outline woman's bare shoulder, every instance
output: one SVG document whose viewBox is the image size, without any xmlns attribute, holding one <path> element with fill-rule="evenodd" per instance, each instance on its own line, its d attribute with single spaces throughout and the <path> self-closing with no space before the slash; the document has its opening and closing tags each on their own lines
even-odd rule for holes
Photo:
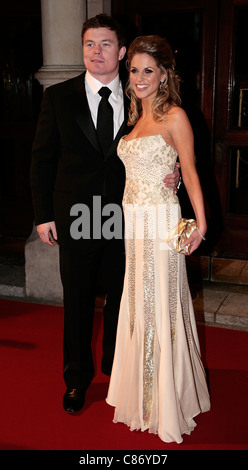
<svg viewBox="0 0 248 470">
<path fill-rule="evenodd" d="M 176 105 L 171 107 L 170 107 L 167 113 L 168 117 L 171 117 L 177 119 L 188 119 L 187 116 L 186 112 L 184 111 L 182 107 Z"/>
<path fill-rule="evenodd" d="M 168 110 L 167 117 L 168 124 L 171 130 L 177 128 L 181 128 L 182 126 L 186 128 L 191 127 L 190 124 L 187 114 L 182 107 L 178 106 L 173 106 Z"/>
</svg>

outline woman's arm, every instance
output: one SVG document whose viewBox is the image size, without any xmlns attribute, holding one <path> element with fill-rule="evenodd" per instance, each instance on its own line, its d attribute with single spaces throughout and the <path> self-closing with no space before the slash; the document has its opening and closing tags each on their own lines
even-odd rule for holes
<svg viewBox="0 0 248 470">
<path fill-rule="evenodd" d="M 200 234 L 196 229 L 185 244 L 191 244 L 190 253 L 196 250 L 199 246 L 206 232 L 207 228 L 203 195 L 195 164 L 194 145 L 194 138 L 192 129 L 190 123 L 186 114 L 182 108 L 176 107 L 170 111 L 170 130 L 173 143 L 178 153 L 181 168 L 182 178 L 185 186 L 194 211 L 197 224 Z"/>
</svg>

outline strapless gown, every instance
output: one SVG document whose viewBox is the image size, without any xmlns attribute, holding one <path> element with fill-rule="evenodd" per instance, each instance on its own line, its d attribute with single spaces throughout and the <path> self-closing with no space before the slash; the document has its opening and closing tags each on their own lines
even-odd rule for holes
<svg viewBox="0 0 248 470">
<path fill-rule="evenodd" d="M 174 171 L 177 153 L 160 135 L 153 135 L 128 141 L 121 139 L 118 146 L 118 155 L 125 165 L 126 175 L 126 183 L 123 200 L 125 223 L 126 268 L 122 298 L 120 308 L 114 360 L 106 402 L 114 407 L 114 422 L 122 422 L 129 426 L 131 430 L 139 430 L 157 434 L 165 442 L 182 442 L 182 435 L 191 433 L 196 425 L 195 416 L 210 409 L 210 401 L 204 368 L 201 360 L 199 343 L 191 296 L 187 278 L 185 256 L 170 250 L 166 243 L 168 232 L 174 228 L 181 213 L 178 198 L 171 188 L 165 188 L 163 181 L 165 175 Z"/>
</svg>

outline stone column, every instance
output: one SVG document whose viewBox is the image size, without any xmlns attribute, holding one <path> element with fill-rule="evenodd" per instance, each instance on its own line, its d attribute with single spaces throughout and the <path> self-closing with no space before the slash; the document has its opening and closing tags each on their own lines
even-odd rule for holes
<svg viewBox="0 0 248 470">
<path fill-rule="evenodd" d="M 60 82 L 78 75 L 83 71 L 83 61 L 81 39 L 81 31 L 83 23 L 86 18 L 86 13 L 87 7 L 86 0 L 41 0 L 42 32 L 43 58 L 43 65 L 40 70 L 36 73 L 35 77 L 40 82 L 44 89 L 52 84 Z M 59 246 L 51 247 L 42 243 L 34 226 L 34 228 L 25 246 L 25 280 L 26 296 L 46 302 L 58 303 L 62 304 L 62 288 L 59 271 Z"/>
<path fill-rule="evenodd" d="M 83 58 L 81 42 L 81 32 L 82 26 L 86 18 L 86 14 L 87 4 L 86 0 L 41 0 L 42 39 L 43 59 L 43 65 L 40 70 L 36 73 L 35 78 L 42 84 L 44 88 L 51 85 L 79 75 L 83 70 Z"/>
</svg>

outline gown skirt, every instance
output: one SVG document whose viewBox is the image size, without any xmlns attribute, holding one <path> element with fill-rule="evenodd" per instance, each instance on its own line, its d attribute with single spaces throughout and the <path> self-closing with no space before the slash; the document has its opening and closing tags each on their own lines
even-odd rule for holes
<svg viewBox="0 0 248 470">
<path fill-rule="evenodd" d="M 126 269 L 118 323 L 114 360 L 106 402 L 114 407 L 114 422 L 125 423 L 132 430 L 139 430 L 157 434 L 165 442 L 182 443 L 182 434 L 190 434 L 196 425 L 194 418 L 200 413 L 210 410 L 210 401 L 205 372 L 201 359 L 199 343 L 192 301 L 187 278 L 185 256 L 170 249 L 166 242 L 168 234 L 176 225 L 181 215 L 181 210 L 177 197 L 170 188 L 165 188 L 162 181 L 165 175 L 173 171 L 177 155 L 175 150 L 165 142 L 161 134 L 126 141 L 124 137 L 118 145 L 118 154 L 126 168 L 126 184 L 123 201 L 125 224 Z"/>
</svg>

